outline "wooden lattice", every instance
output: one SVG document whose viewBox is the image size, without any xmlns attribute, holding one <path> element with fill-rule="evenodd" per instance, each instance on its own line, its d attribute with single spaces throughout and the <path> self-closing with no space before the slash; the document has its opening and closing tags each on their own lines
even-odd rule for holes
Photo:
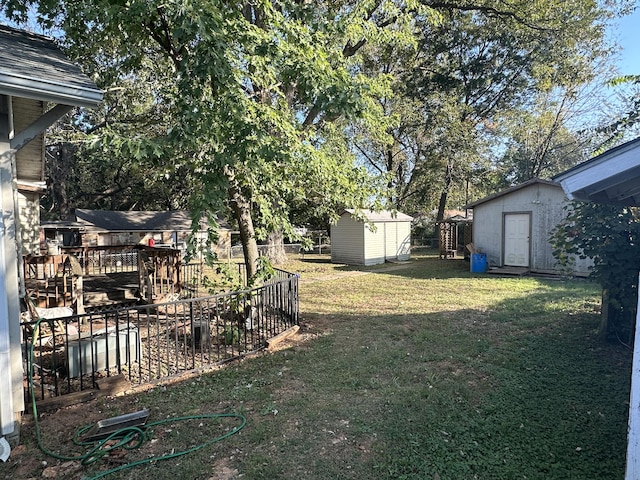
<svg viewBox="0 0 640 480">
<path fill-rule="evenodd" d="M 457 227 L 455 223 L 445 222 L 441 222 L 438 224 L 439 236 L 439 257 L 442 259 L 451 258 L 455 258 L 457 249 L 457 241 L 456 237 Z"/>
</svg>

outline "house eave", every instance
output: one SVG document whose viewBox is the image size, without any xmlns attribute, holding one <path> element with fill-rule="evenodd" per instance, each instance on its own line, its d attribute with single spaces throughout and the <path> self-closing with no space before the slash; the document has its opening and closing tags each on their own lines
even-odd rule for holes
<svg viewBox="0 0 640 480">
<path fill-rule="evenodd" d="M 41 79 L 30 78 L 0 70 L 0 94 L 18 97 L 28 98 L 77 107 L 86 107 L 91 108 L 96 106 L 103 100 L 103 94 L 101 90 L 88 88 L 76 85 L 62 84 Z"/>
<path fill-rule="evenodd" d="M 640 206 L 640 156 L 640 138 L 619 146 L 578 165 L 554 177 L 555 181 L 559 182 L 570 200 L 587 201 L 623 206 Z"/>
</svg>

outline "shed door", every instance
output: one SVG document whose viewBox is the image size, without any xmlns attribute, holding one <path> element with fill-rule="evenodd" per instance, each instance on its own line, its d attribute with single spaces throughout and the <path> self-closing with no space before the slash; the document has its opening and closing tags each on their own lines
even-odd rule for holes
<svg viewBox="0 0 640 480">
<path fill-rule="evenodd" d="M 527 213 L 523 214 L 506 214 L 504 217 L 504 264 L 507 266 L 529 267 L 530 235 L 530 214 Z"/>
</svg>

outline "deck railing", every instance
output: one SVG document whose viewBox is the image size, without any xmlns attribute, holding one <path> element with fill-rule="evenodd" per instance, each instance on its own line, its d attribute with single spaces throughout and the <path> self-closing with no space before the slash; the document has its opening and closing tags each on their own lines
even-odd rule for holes
<svg viewBox="0 0 640 480">
<path fill-rule="evenodd" d="M 155 381 L 197 369 L 205 369 L 264 348 L 269 339 L 298 324 L 298 275 L 278 271 L 277 277 L 260 287 L 200 298 L 190 298 L 154 305 L 146 305 L 72 316 L 48 321 L 41 321 L 38 335 L 34 334 L 35 321 L 22 322 L 25 357 L 25 365 L 32 365 L 32 382 L 26 381 L 25 395 L 30 398 L 29 384 L 33 386 L 37 398 L 42 399 L 97 387 L 101 379 L 117 375 L 125 376 L 133 385 Z"/>
<path fill-rule="evenodd" d="M 158 298 L 178 292 L 184 287 L 191 289 L 191 297 L 197 296 L 202 277 L 203 262 L 184 264 L 180 250 L 127 245 L 129 246 L 100 246 L 64 247 L 61 254 L 53 255 L 24 256 L 24 274 L 25 286 L 29 295 L 39 307 L 54 307 L 65 306 L 72 307 L 76 313 L 83 313 L 85 309 L 93 308 L 94 297 L 89 298 L 89 304 L 85 305 L 84 293 L 93 293 L 91 288 L 84 288 L 83 279 L 102 279 L 119 275 L 138 275 L 136 295 L 142 295 L 147 303 L 158 303 Z"/>
</svg>

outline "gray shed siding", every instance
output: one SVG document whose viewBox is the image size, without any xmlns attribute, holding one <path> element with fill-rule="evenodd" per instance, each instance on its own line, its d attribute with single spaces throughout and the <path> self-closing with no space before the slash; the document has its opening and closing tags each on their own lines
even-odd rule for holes
<svg viewBox="0 0 640 480">
<path fill-rule="evenodd" d="M 504 215 L 511 213 L 526 213 L 530 215 L 530 247 L 529 268 L 533 271 L 554 273 L 562 270 L 553 256 L 552 247 L 549 241 L 549 237 L 553 229 L 565 216 L 564 206 L 568 201 L 561 187 L 543 183 L 535 183 L 523 188 L 492 199 L 484 203 L 474 206 L 473 239 L 474 247 L 487 255 L 488 266 L 504 266 Z M 588 273 L 592 261 L 577 259 L 574 269 L 575 274 L 584 275 Z"/>
</svg>

